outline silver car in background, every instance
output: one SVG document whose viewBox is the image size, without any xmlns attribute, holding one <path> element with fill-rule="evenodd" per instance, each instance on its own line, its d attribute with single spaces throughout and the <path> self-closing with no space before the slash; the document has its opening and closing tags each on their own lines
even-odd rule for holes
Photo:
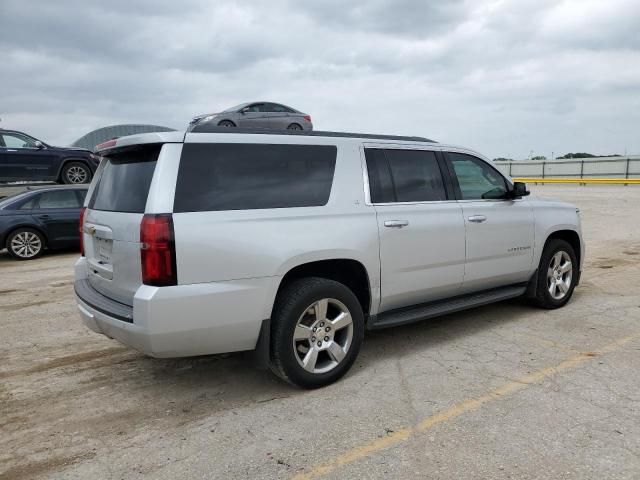
<svg viewBox="0 0 640 480">
<path fill-rule="evenodd" d="M 219 113 L 206 114 L 194 117 L 190 123 L 190 129 L 196 125 L 209 124 L 226 127 L 302 130 L 309 131 L 314 130 L 310 115 L 281 104 L 270 102 L 252 102 L 238 105 Z"/>
</svg>

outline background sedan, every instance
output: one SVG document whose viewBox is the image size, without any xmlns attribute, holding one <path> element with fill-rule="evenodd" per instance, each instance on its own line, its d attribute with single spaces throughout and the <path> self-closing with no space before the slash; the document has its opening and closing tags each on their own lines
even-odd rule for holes
<svg viewBox="0 0 640 480">
<path fill-rule="evenodd" d="M 0 200 L 0 249 L 7 248 L 9 254 L 17 259 L 26 260 L 35 258 L 41 254 L 45 248 L 51 249 L 79 247 L 79 215 L 89 186 L 66 186 L 64 187 L 49 187 L 26 191 Z"/>
<path fill-rule="evenodd" d="M 255 128 L 274 129 L 305 130 L 313 130 L 313 126 L 310 115 L 304 113 L 284 105 L 270 102 L 252 102 L 241 104 L 216 114 L 206 114 L 195 117 L 190 123 L 190 127 L 204 123 L 227 127 Z"/>
</svg>

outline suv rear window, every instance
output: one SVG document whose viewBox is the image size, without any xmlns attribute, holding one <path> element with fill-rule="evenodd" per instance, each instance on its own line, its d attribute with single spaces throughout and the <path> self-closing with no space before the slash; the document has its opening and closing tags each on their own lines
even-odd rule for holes
<svg viewBox="0 0 640 480">
<path fill-rule="evenodd" d="M 174 213 L 186 212 L 304 207 L 325 205 L 329 199 L 334 173 L 337 150 L 335 146 L 316 145 L 266 144 L 188 144 L 184 145 L 178 174 L 174 204 Z"/>
<path fill-rule="evenodd" d="M 138 150 L 122 152 L 106 157 L 101 161 L 106 162 L 97 183 L 92 197 L 89 203 L 89 208 L 97 210 L 134 213 L 144 213 L 149 189 L 161 147 L 155 146 Z"/>
</svg>

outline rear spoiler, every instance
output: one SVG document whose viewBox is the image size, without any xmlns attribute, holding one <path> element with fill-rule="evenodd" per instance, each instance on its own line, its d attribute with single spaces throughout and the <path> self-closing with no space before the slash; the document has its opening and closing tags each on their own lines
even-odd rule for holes
<svg viewBox="0 0 640 480">
<path fill-rule="evenodd" d="M 94 148 L 94 152 L 100 156 L 104 156 L 125 150 L 130 150 L 140 148 L 145 145 L 171 143 L 183 143 L 186 132 L 170 131 L 168 132 L 156 132 L 139 134 L 115 138 L 99 144 Z"/>
</svg>

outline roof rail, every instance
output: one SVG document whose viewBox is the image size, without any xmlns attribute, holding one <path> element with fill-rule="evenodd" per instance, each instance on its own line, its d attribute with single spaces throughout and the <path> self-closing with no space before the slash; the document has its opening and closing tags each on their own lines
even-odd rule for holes
<svg viewBox="0 0 640 480">
<path fill-rule="evenodd" d="M 289 130 L 284 130 L 253 128 L 221 127 L 222 126 L 207 124 L 197 124 L 189 131 L 192 133 L 220 133 L 251 134 L 285 135 L 300 136 L 329 137 L 363 138 L 364 139 L 379 139 L 436 143 L 434 141 L 423 137 L 415 136 L 407 136 L 387 135 L 369 134 L 345 132 L 319 131 Z"/>
</svg>

